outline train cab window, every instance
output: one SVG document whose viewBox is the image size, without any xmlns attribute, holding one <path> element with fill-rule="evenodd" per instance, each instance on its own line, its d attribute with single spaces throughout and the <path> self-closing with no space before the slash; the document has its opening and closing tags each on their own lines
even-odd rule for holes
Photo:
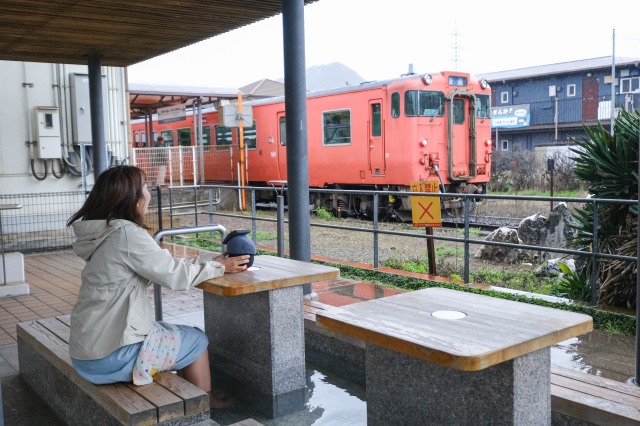
<svg viewBox="0 0 640 426">
<path fill-rule="evenodd" d="M 233 142 L 233 129 L 229 127 L 225 127 L 220 125 L 215 125 L 215 146 L 231 146 Z"/>
<path fill-rule="evenodd" d="M 323 112 L 323 145 L 346 145 L 351 144 L 351 129 L 350 110 L 339 110 L 335 111 L 329 111 Z M 378 103 L 378 111 L 380 107 Z"/>
<path fill-rule="evenodd" d="M 256 122 L 254 119 L 252 127 L 243 127 L 243 133 L 244 145 L 249 149 L 256 149 L 257 144 Z"/>
<path fill-rule="evenodd" d="M 371 119 L 372 117 L 371 126 L 372 126 L 371 130 L 371 134 L 373 137 L 377 137 L 381 136 L 381 107 L 380 103 L 371 104 Z"/>
<path fill-rule="evenodd" d="M 172 130 L 164 130 L 160 132 L 165 142 L 165 146 L 169 147 L 174 146 L 174 131 Z"/>
<path fill-rule="evenodd" d="M 490 118 L 490 111 L 491 99 L 490 95 L 476 95 L 477 101 L 476 107 L 477 111 L 477 117 L 482 119 L 486 118 Z"/>
<path fill-rule="evenodd" d="M 191 128 L 182 128 L 177 130 L 177 134 L 178 144 L 180 146 L 190 146 L 192 145 L 191 136 Z"/>
<path fill-rule="evenodd" d="M 465 124 L 465 117 L 466 113 L 465 102 L 463 99 L 453 99 L 453 106 L 454 124 Z"/>
<path fill-rule="evenodd" d="M 417 116 L 440 117 L 444 116 L 444 93 L 437 91 L 410 90 L 405 92 L 405 116 Z"/>
<path fill-rule="evenodd" d="M 282 146 L 286 146 L 286 118 L 287 117 L 283 116 L 279 119 L 280 139 L 280 145 Z"/>
<path fill-rule="evenodd" d="M 397 91 L 392 94 L 391 102 L 392 110 L 392 118 L 396 118 L 400 116 L 400 95 Z"/>
</svg>

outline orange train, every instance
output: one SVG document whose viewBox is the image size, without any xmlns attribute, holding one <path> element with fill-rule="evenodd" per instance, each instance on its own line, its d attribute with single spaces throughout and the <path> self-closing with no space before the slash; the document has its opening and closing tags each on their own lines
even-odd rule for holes
<svg viewBox="0 0 640 426">
<path fill-rule="evenodd" d="M 410 182 L 424 180 L 439 180 L 441 191 L 452 193 L 485 193 L 491 170 L 491 150 L 490 89 L 486 81 L 472 78 L 469 74 L 458 72 L 442 72 L 437 74 L 411 75 L 392 80 L 371 82 L 307 94 L 309 185 L 313 188 L 364 189 L 408 191 Z M 287 180 L 285 113 L 284 97 L 244 103 L 253 107 L 253 127 L 244 129 L 249 185 L 266 186 L 270 180 Z M 238 147 L 239 131 L 219 125 L 218 112 L 213 109 L 203 114 L 205 181 L 212 182 L 237 181 L 237 152 L 229 148 Z M 311 193 L 311 203 L 323 208 L 368 216 L 372 211 L 372 199 L 363 195 L 337 195 Z M 169 146 L 194 145 L 192 116 L 187 116 L 186 120 L 162 124 L 153 123 L 154 132 L 160 131 Z M 410 197 L 388 197 L 379 208 L 403 218 L 410 217 Z M 145 122 L 131 124 L 136 143 L 144 138 Z M 448 208 L 460 207 L 459 200 L 447 199 Z"/>
</svg>

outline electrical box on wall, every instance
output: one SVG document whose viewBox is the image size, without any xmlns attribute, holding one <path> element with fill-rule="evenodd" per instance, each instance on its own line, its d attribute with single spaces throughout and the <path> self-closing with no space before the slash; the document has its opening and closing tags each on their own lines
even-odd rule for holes
<svg viewBox="0 0 640 426">
<path fill-rule="evenodd" d="M 37 133 L 36 131 L 37 138 L 36 151 L 40 159 L 55 159 L 61 157 L 61 148 L 59 111 L 57 107 L 47 107 L 39 106 L 34 109 L 36 117 Z"/>
<path fill-rule="evenodd" d="M 71 94 L 73 143 L 92 144 L 91 123 L 90 96 L 89 93 L 89 76 L 85 74 L 77 74 L 73 73 L 69 75 Z M 104 124 L 105 140 L 110 141 L 108 121 L 108 93 L 107 80 L 106 76 L 102 76 L 102 86 L 103 108 Z"/>
</svg>

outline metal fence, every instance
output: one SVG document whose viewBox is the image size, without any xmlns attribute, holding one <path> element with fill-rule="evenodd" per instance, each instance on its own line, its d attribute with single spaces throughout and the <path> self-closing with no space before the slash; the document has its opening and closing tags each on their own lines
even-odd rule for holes
<svg viewBox="0 0 640 426">
<path fill-rule="evenodd" d="M 632 200 L 591 199 L 523 196 L 410 193 L 417 196 L 426 195 L 450 199 L 454 197 L 464 202 L 464 215 L 456 221 L 463 231 L 461 236 L 430 235 L 381 229 L 381 221 L 375 208 L 371 222 L 363 222 L 362 226 L 347 226 L 325 223 L 311 223 L 312 227 L 330 228 L 370 234 L 374 269 L 380 266 L 378 247 L 379 238 L 384 235 L 419 239 L 456 242 L 464 245 L 464 281 L 469 282 L 469 261 L 471 254 L 470 245 L 490 245 L 525 250 L 591 257 L 594 261 L 591 274 L 595 297 L 598 261 L 604 259 L 629 261 L 636 261 L 636 257 L 599 253 L 597 225 L 593 235 L 592 252 L 585 252 L 559 247 L 549 247 L 488 241 L 472 237 L 470 230 L 474 220 L 480 216 L 493 217 L 496 211 L 505 208 L 489 203 L 498 200 L 516 202 L 515 207 L 508 207 L 513 219 L 522 219 L 527 213 L 525 202 L 537 202 L 539 207 L 560 202 L 586 204 L 591 204 L 596 214 L 599 207 L 606 204 L 631 205 L 637 202 Z M 276 191 L 275 188 L 210 185 L 177 188 L 150 187 L 151 199 L 146 219 L 152 234 L 162 229 L 186 226 L 196 226 L 214 223 L 214 217 L 240 218 L 251 221 L 254 240 L 257 244 L 257 221 L 277 223 L 278 227 L 279 252 L 284 251 L 283 228 L 286 222 L 283 211 L 275 218 L 257 216 L 256 203 L 256 191 Z M 72 192 L 30 194 L 0 195 L 0 204 L 21 204 L 23 209 L 3 211 L 2 232 L 6 252 L 16 251 L 29 253 L 69 248 L 75 238 L 71 229 L 66 226 L 66 222 L 81 206 L 85 199 L 85 192 Z M 220 201 L 222 191 L 231 191 L 235 194 L 242 189 L 250 193 L 251 216 L 221 210 L 216 206 Z M 379 205 L 381 198 L 408 196 L 406 192 L 338 190 L 328 189 L 311 189 L 310 193 L 337 194 L 348 197 L 356 195 L 373 197 L 373 205 Z"/>
<path fill-rule="evenodd" d="M 237 182 L 240 174 L 239 165 L 240 154 L 238 146 L 233 145 L 207 145 L 203 146 L 183 146 L 152 148 L 133 148 L 132 164 L 140 168 L 146 173 L 149 185 L 172 186 L 180 186 L 201 185 L 207 182 Z"/>
</svg>

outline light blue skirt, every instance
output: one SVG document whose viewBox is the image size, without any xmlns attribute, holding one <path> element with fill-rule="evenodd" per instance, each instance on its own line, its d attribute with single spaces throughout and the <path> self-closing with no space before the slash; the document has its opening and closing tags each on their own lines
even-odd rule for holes
<svg viewBox="0 0 640 426">
<path fill-rule="evenodd" d="M 95 384 L 103 384 L 121 382 L 131 382 L 134 365 L 143 342 L 139 342 L 119 348 L 104 358 L 96 360 L 79 360 L 71 358 L 72 363 L 76 371 L 85 379 Z M 181 335 L 181 342 L 177 358 L 177 362 L 173 370 L 179 370 L 189 365 L 201 356 L 208 346 L 208 339 L 205 333 L 198 328 L 182 325 L 175 325 L 179 328 Z"/>
</svg>

